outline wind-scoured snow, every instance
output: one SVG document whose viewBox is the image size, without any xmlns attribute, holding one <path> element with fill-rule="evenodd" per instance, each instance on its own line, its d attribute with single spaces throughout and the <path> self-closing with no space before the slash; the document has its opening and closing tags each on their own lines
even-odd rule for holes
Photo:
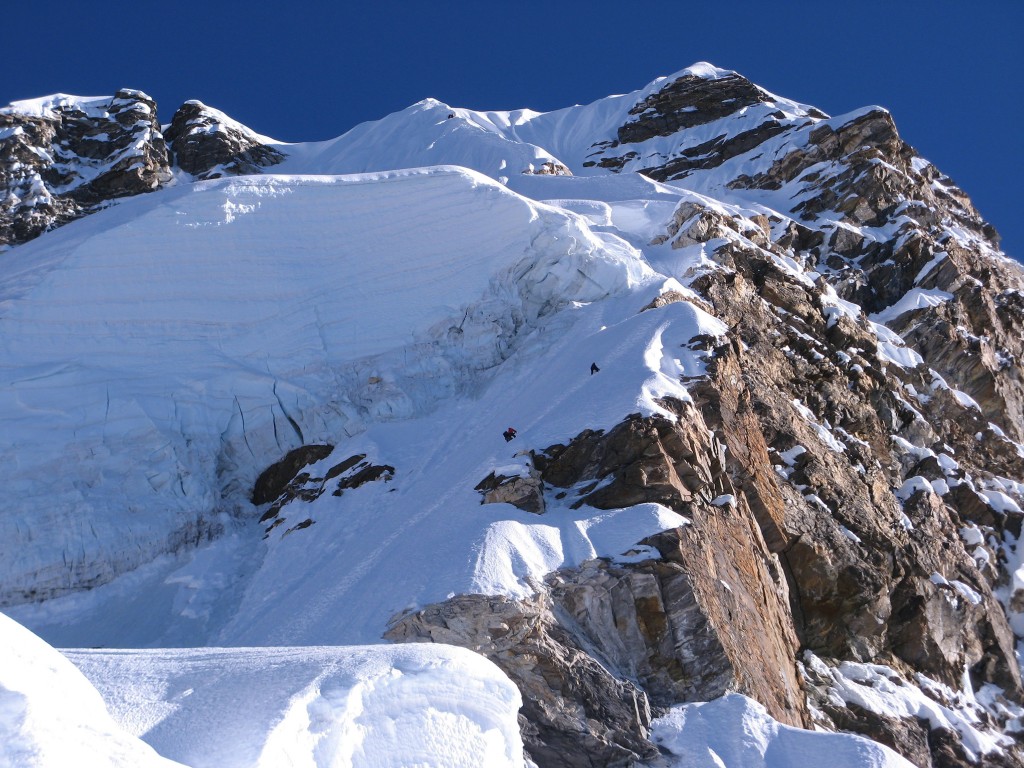
<svg viewBox="0 0 1024 768">
<path fill-rule="evenodd" d="M 0 614 L 0 711 L 0 765 L 16 768 L 61 768 L 72 765 L 87 768 L 172 768 L 179 764 L 163 758 L 112 718 L 101 695 L 72 663 L 29 631 L 7 617 Z"/>
<path fill-rule="evenodd" d="M 514 767 L 523 766 L 523 747 L 516 715 L 522 701 L 516 686 L 486 658 L 463 649 L 434 644 L 392 646 L 154 650 L 150 651 L 66 651 L 68 656 L 102 692 L 114 719 L 163 755 L 195 768 L 334 768 L 381 768 L 385 766 Z"/>
</svg>

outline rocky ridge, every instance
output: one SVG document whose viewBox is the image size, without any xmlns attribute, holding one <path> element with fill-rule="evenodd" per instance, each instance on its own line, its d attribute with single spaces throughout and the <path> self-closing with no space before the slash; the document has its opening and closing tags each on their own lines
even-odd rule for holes
<svg viewBox="0 0 1024 768">
<path fill-rule="evenodd" d="M 1020 268 L 998 253 L 995 232 L 976 212 L 965 195 L 900 139 L 887 111 L 872 109 L 839 122 L 812 111 L 787 127 L 777 114 L 749 131 L 703 143 L 643 172 L 658 180 L 683 180 L 773 143 L 775 161 L 760 174 L 730 178 L 728 190 L 784 190 L 796 202 L 781 215 L 736 216 L 696 202 L 681 204 L 662 239 L 674 248 L 702 247 L 714 263 L 691 276 L 689 284 L 731 329 L 729 343 L 714 349 L 707 379 L 688 384 L 704 422 L 728 450 L 667 448 L 657 432 L 623 424 L 612 433 L 628 433 L 627 448 L 603 449 L 593 458 L 595 435 L 583 434 L 552 452 L 580 456 L 566 476 L 542 454 L 534 464 L 548 492 L 587 479 L 615 478 L 607 485 L 583 487 L 581 502 L 604 508 L 654 501 L 684 512 L 693 523 L 659 544 L 660 559 L 645 568 L 690 567 L 689 601 L 665 600 L 666 584 L 644 594 L 635 569 L 604 566 L 556 576 L 546 587 L 564 626 L 623 680 L 638 680 L 654 709 L 680 696 L 701 699 L 731 688 L 755 697 L 779 720 L 822 726 L 850 730 L 882 740 L 920 766 L 1024 763 L 1015 734 L 1022 682 L 1006 611 L 1018 611 L 1022 594 L 1004 563 L 1015 561 L 1021 522 L 1022 437 Z M 603 146 L 601 167 L 622 171 L 635 156 L 627 146 L 731 117 L 735 109 L 766 104 L 767 96 L 743 79 L 683 77 L 633 108 L 636 119 L 620 128 L 617 144 Z M 966 679 L 974 690 L 999 690 L 987 708 L 963 716 L 994 729 L 1007 752 L 979 754 L 966 730 L 920 717 L 894 717 L 842 699 L 826 682 L 849 661 L 883 665 L 890 679 L 946 706 Z M 466 644 L 490 655 L 516 679 L 525 675 L 516 663 L 455 627 L 474 626 L 473 619 L 434 608 L 400 620 L 388 636 Z M 685 681 L 686 644 L 678 644 L 663 657 L 652 652 L 651 637 L 630 627 L 667 627 L 691 639 L 717 633 L 719 642 L 702 649 L 704 687 L 667 689 L 645 665 L 653 656 Z M 724 561 L 748 576 L 693 583 L 693 572 Z M 725 649 L 753 637 L 774 656 L 752 659 Z M 791 664 L 797 647 L 814 654 L 798 668 L 808 698 L 795 694 Z M 743 586 L 742 615 L 757 614 L 760 626 L 739 628 L 734 622 L 737 586 Z M 592 758 L 561 756 L 543 764 L 587 765 Z M 490 490 L 487 500 L 515 502 L 521 494 Z M 692 462 L 701 453 L 718 472 L 699 472 Z M 536 738 L 526 740 L 532 755 L 547 754 Z M 643 722 L 622 723 L 637 741 Z M 695 422 L 691 410 L 669 433 Z M 670 606 L 652 616 L 637 606 Z M 637 747 L 621 763 L 646 757 Z M 736 518 L 727 536 L 714 529 Z M 742 542 L 733 552 L 720 551 L 725 542 Z M 719 492 L 731 502 L 712 506 Z M 906 301 L 917 294 L 939 300 Z M 758 530 L 742 536 L 744 522 Z"/>
<path fill-rule="evenodd" d="M 199 179 L 216 178 L 227 175 L 245 175 L 259 172 L 282 161 L 285 156 L 279 151 L 266 145 L 264 139 L 219 111 L 194 100 L 185 103 L 176 111 L 164 135 L 175 164 L 183 170 Z"/>
</svg>

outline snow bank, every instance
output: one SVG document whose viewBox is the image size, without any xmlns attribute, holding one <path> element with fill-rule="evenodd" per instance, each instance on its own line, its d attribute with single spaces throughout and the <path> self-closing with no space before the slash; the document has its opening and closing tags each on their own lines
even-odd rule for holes
<svg viewBox="0 0 1024 768">
<path fill-rule="evenodd" d="M 811 766 L 828 766 L 832 768 L 911 768 L 911 763 L 887 747 L 864 738 L 848 734 L 814 732 L 783 725 L 772 719 L 760 704 L 740 694 L 730 693 L 714 701 L 673 707 L 668 714 L 652 721 L 651 739 L 672 756 L 665 763 L 673 768 L 805 768 Z"/>
<path fill-rule="evenodd" d="M 953 299 L 952 294 L 936 289 L 913 288 L 909 291 L 894 304 L 872 315 L 870 319 L 876 323 L 887 323 L 895 320 L 905 313 L 921 309 L 925 309 L 938 306 Z"/>
<path fill-rule="evenodd" d="M 535 585 L 541 582 L 544 576 L 558 569 L 578 566 L 587 560 L 602 557 L 620 561 L 633 559 L 631 553 L 637 552 L 643 557 L 658 556 L 647 547 L 639 547 L 638 542 L 651 535 L 687 524 L 687 519 L 658 504 L 642 504 L 631 508 L 597 512 L 591 509 L 582 512 L 568 509 L 552 511 L 539 520 L 502 520 L 489 525 L 478 546 L 472 582 L 466 592 L 524 597 L 533 593 Z"/>
<path fill-rule="evenodd" d="M 6 616 L 0 613 L 0 714 L 0 765 L 16 768 L 64 768 L 71 765 L 86 768 L 170 768 L 179 764 L 160 757 L 154 750 L 121 727 L 110 715 L 99 693 L 73 664 L 33 634 Z"/>
<path fill-rule="evenodd" d="M 516 716 L 522 700 L 517 689 L 499 669 L 484 658 L 464 649 L 434 644 L 336 648 L 266 648 L 133 651 L 67 651 L 68 656 L 102 692 L 115 719 L 159 751 L 194 768 L 379 768 L 383 766 L 512 767 L 523 765 L 523 748 Z"/>
</svg>

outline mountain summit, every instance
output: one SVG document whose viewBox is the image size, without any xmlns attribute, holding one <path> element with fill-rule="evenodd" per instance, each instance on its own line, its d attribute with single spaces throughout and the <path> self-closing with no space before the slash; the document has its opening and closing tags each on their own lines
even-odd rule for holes
<svg viewBox="0 0 1024 768">
<path fill-rule="evenodd" d="M 0 109 L 0 408 L 5 430 L 0 603 L 13 621 L 0 626 L 20 655 L 0 669 L 0 682 L 19 699 L 0 713 L 13 764 L 57 765 L 46 736 L 75 714 L 55 706 L 50 720 L 22 716 L 58 679 L 95 710 L 96 693 L 45 645 L 93 649 L 67 652 L 111 710 L 81 726 L 110 735 L 79 747 L 114 765 L 169 759 L 197 767 L 299 764 L 688 765 L 697 753 L 711 765 L 1021 766 L 1024 469 L 1024 276 L 962 190 L 900 138 L 891 114 L 877 106 L 836 117 L 770 93 L 738 74 L 702 62 L 629 94 L 550 112 L 477 112 L 428 99 L 325 142 L 286 144 L 261 135 L 200 101 L 186 102 L 163 127 L 145 93 L 123 89 L 112 97 L 49 96 Z"/>
</svg>

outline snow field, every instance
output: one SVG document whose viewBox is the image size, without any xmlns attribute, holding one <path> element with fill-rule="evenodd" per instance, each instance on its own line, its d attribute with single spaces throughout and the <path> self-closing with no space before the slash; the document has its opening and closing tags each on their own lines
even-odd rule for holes
<svg viewBox="0 0 1024 768">
<path fill-rule="evenodd" d="M 142 651 L 69 651 L 65 652 L 100 689 L 116 719 L 163 754 L 195 768 L 275 768 L 286 765 L 298 768 L 382 768 L 401 765 L 488 766 L 522 766 L 524 758 L 516 715 L 522 702 L 518 690 L 494 664 L 467 650 L 432 644 L 335 648 L 219 648 Z"/>
<path fill-rule="evenodd" d="M 72 765 L 88 768 L 170 768 L 179 764 L 163 758 L 116 722 L 109 713 L 102 697 L 73 664 L 30 632 L 0 613 L 0 644 L 4 651 L 0 660 L 0 765 L 12 768 L 61 768 Z"/>
</svg>

